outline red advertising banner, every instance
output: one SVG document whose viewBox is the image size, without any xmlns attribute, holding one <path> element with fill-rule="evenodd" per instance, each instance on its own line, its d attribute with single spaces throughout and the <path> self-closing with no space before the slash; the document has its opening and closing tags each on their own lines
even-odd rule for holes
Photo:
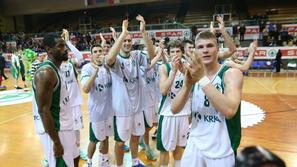
<svg viewBox="0 0 297 167">
<path fill-rule="evenodd" d="M 251 34 L 258 34 L 259 32 L 259 27 L 257 26 L 247 26 L 246 29 L 245 35 L 246 33 L 246 35 Z"/>
<path fill-rule="evenodd" d="M 155 36 L 158 37 L 182 37 L 183 35 L 183 31 L 164 31 L 162 32 L 158 31 L 160 32 L 155 32 Z"/>
<path fill-rule="evenodd" d="M 283 26 L 288 28 L 288 32 L 297 32 L 297 24 L 285 24 L 287 25 L 283 25 Z"/>
</svg>

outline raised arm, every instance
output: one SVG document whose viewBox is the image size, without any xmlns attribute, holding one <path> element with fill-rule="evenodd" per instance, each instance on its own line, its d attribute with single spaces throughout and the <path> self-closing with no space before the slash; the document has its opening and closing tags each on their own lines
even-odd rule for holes
<svg viewBox="0 0 297 167">
<path fill-rule="evenodd" d="M 180 61 L 178 57 L 177 56 L 173 58 L 171 69 L 168 76 L 168 72 L 166 68 L 166 64 L 161 65 L 159 69 L 160 81 L 159 86 L 160 84 L 160 91 L 162 95 L 167 95 L 168 92 L 173 83 L 178 69 L 178 65 Z"/>
<path fill-rule="evenodd" d="M 94 84 L 94 82 L 96 78 L 98 71 L 100 67 L 99 67 L 91 62 L 92 65 L 94 69 L 92 74 L 90 75 L 92 76 L 87 76 L 89 77 L 85 76 L 86 77 L 88 78 L 83 78 L 81 79 L 86 79 L 85 83 L 84 81 L 80 82 L 82 83 L 82 89 L 85 93 L 89 93 Z"/>
<path fill-rule="evenodd" d="M 124 42 L 125 39 L 128 34 L 128 20 L 123 20 L 122 27 L 122 31 L 119 37 L 115 42 L 114 44 L 109 51 L 106 57 L 106 61 L 109 66 L 112 66 L 114 63 L 116 59 L 117 54 L 119 53 L 123 42 Z"/>
<path fill-rule="evenodd" d="M 247 60 L 241 64 L 231 61 L 229 61 L 227 62 L 227 66 L 234 68 L 236 68 L 242 71 L 243 72 L 247 71 L 250 67 L 254 59 L 255 53 L 257 49 L 257 41 L 255 41 L 251 43 L 248 50 L 249 52 L 249 54 Z"/>
<path fill-rule="evenodd" d="M 163 65 L 164 64 L 168 62 L 168 57 L 167 50 L 166 52 L 163 48 L 161 57 L 162 61 Z"/>
<path fill-rule="evenodd" d="M 142 37 L 143 35 L 144 42 L 147 48 L 148 55 L 151 61 L 155 56 L 155 49 L 152 41 L 148 35 L 148 34 L 145 30 L 145 22 L 144 18 L 140 15 L 139 14 L 136 18 L 140 23 L 140 30 L 142 33 Z"/>
<path fill-rule="evenodd" d="M 41 119 L 43 123 L 45 131 L 47 132 L 54 144 L 53 148 L 55 156 L 58 157 L 62 157 L 63 153 L 63 148 L 60 141 L 57 130 L 55 129 L 54 120 L 53 120 L 50 108 L 51 108 L 52 98 L 54 88 L 57 82 L 57 78 L 52 69 L 48 68 L 43 68 L 36 72 L 34 80 L 36 87 L 36 99 L 38 107 L 38 111 L 41 117 Z"/>
<path fill-rule="evenodd" d="M 210 23 L 210 33 L 211 31 L 214 35 L 216 32 L 216 30 L 214 28 L 214 22 L 212 20 Z"/>
<path fill-rule="evenodd" d="M 99 34 L 101 41 L 101 47 L 103 48 L 105 46 L 106 42 L 105 38 L 103 37 L 102 33 Z"/>
<path fill-rule="evenodd" d="M 236 46 L 229 34 L 225 31 L 225 28 L 223 18 L 222 18 L 219 16 L 217 16 L 217 20 L 219 25 L 219 30 L 223 36 L 225 42 L 228 47 L 229 50 L 227 50 L 223 52 L 218 54 L 219 59 L 224 59 L 230 57 L 236 50 Z"/>
<path fill-rule="evenodd" d="M 115 29 L 112 27 L 110 27 L 110 29 L 112 33 L 112 37 L 115 42 L 117 39 L 117 37 Z"/>
<path fill-rule="evenodd" d="M 71 43 L 69 39 L 70 39 L 69 37 L 69 33 L 67 29 L 63 29 L 62 37 L 66 43 L 66 44 L 71 51 L 77 59 L 79 64 L 80 64 L 80 63 L 83 59 L 82 53 Z"/>
<path fill-rule="evenodd" d="M 153 67 L 158 61 L 160 58 L 161 57 L 162 57 L 164 46 L 164 40 L 161 40 L 159 43 L 159 47 L 158 45 L 156 56 L 152 59 L 150 64 L 148 68 L 149 69 Z"/>
</svg>

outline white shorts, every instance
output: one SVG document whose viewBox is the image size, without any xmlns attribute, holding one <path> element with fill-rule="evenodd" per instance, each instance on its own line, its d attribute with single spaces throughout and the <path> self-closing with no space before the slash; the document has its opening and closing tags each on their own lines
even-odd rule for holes
<svg viewBox="0 0 297 167">
<path fill-rule="evenodd" d="M 82 115 L 81 106 L 80 105 L 72 107 L 74 121 L 74 125 L 73 130 L 79 130 L 83 128 L 83 119 Z"/>
<path fill-rule="evenodd" d="M 189 125 L 188 116 L 165 116 L 161 115 L 160 117 L 157 134 L 157 149 L 160 151 L 174 151 L 176 148 L 176 146 L 185 147 L 187 142 L 187 134 L 189 131 Z"/>
<path fill-rule="evenodd" d="M 50 139 L 47 133 L 40 133 L 37 135 L 39 135 L 41 143 L 43 147 L 45 154 L 45 158 L 48 159 L 49 159 L 49 155 L 47 155 L 47 150 L 51 149 L 50 148 L 49 144 L 50 146 Z"/>
<path fill-rule="evenodd" d="M 113 136 L 113 117 L 109 117 L 107 118 L 109 119 L 98 122 L 94 122 L 90 123 L 90 131 L 89 133 L 90 137 L 90 141 L 97 142 L 105 140 L 107 136 Z"/>
<path fill-rule="evenodd" d="M 48 159 L 49 165 L 49 167 L 56 167 L 57 160 L 59 159 L 60 163 L 62 161 L 64 161 L 67 166 L 70 167 L 74 167 L 74 159 L 78 157 L 79 156 L 79 152 L 77 150 L 75 132 L 73 131 L 59 131 L 58 133 L 61 143 L 63 147 L 64 153 L 62 157 L 56 159 L 56 158 L 54 155 L 53 147 L 53 143 L 48 134 L 46 134 L 49 148 L 50 149 L 46 150 L 46 155 Z"/>
<path fill-rule="evenodd" d="M 228 156 L 227 157 L 214 159 L 215 158 L 209 158 L 203 155 L 203 154 L 194 144 L 194 143 L 189 140 L 187 143 L 187 145 L 182 157 L 181 162 L 181 166 L 192 167 L 218 167 L 216 166 L 225 167 L 233 167 L 235 163 L 235 158 L 234 154 L 232 154 Z"/>
<path fill-rule="evenodd" d="M 79 153 L 80 151 L 80 131 L 79 130 L 75 130 L 75 135 L 76 139 L 75 142 Z"/>
<path fill-rule="evenodd" d="M 138 112 L 131 116 L 122 117 L 116 116 L 114 118 L 114 123 L 115 141 L 122 142 L 123 142 L 127 141 L 130 137 L 132 135 L 137 136 L 141 136 L 145 133 L 144 116 L 143 112 Z"/>
<path fill-rule="evenodd" d="M 146 128 L 150 128 L 153 127 L 153 123 L 156 123 L 157 121 L 157 117 L 158 117 L 156 113 L 156 109 L 155 106 L 151 106 L 153 107 L 148 107 L 147 109 L 143 111 L 144 115 L 145 125 Z"/>
</svg>

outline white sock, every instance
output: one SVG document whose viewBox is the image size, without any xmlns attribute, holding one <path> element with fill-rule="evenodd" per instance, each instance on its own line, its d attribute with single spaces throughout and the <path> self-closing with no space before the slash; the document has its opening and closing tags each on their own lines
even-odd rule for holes
<svg viewBox="0 0 297 167">
<path fill-rule="evenodd" d="M 91 158 L 87 158 L 87 163 L 90 164 L 91 163 L 92 165 L 92 159 Z"/>
<path fill-rule="evenodd" d="M 135 165 L 137 165 L 139 162 L 138 158 L 134 158 L 133 160 L 132 158 L 132 166 Z"/>
<path fill-rule="evenodd" d="M 174 167 L 180 167 L 181 165 L 181 160 L 174 160 Z"/>
</svg>

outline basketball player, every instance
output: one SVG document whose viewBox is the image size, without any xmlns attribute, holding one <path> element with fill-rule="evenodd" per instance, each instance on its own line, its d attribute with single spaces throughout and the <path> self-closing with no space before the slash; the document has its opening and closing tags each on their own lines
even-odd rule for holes
<svg viewBox="0 0 297 167">
<path fill-rule="evenodd" d="M 186 69 L 185 79 L 182 88 L 173 101 L 171 110 L 174 114 L 178 114 L 189 101 L 188 98 L 194 84 L 193 94 L 191 100 L 192 124 L 187 146 L 181 161 L 181 166 L 194 167 L 217 167 L 215 166 L 229 167 L 234 166 L 236 152 L 240 142 L 241 136 L 240 109 L 240 105 L 243 81 L 243 76 L 241 71 L 236 68 L 230 68 L 224 65 L 220 65 L 218 62 L 218 46 L 216 38 L 214 34 L 208 31 L 203 31 L 198 34 L 195 41 L 196 49 L 196 53 L 192 54 L 185 65 Z"/>
<path fill-rule="evenodd" d="M 145 131 L 141 97 L 141 86 L 143 86 L 139 79 L 140 77 L 140 66 L 146 66 L 146 58 L 142 51 L 136 50 L 131 52 L 132 46 L 132 39 L 127 29 L 128 27 L 128 20 L 124 20 L 122 26 L 122 32 L 110 50 L 106 58 L 106 62 L 111 69 L 112 81 L 114 89 L 113 88 L 112 94 L 118 98 L 113 98 L 112 106 L 115 112 L 114 124 L 115 138 L 115 153 L 117 166 L 123 166 L 123 157 L 124 153 L 122 147 L 126 141 L 130 138 L 130 146 L 132 157 L 132 166 L 144 166 L 138 158 L 138 144 L 139 136 L 143 135 Z M 136 18 L 140 23 L 140 30 L 143 36 L 144 41 L 147 48 L 148 54 L 150 61 L 155 56 L 153 44 L 145 30 L 145 22 L 142 16 L 138 15 Z"/>
<path fill-rule="evenodd" d="M 157 139 L 157 148 L 160 152 L 160 161 L 161 167 L 169 166 L 169 152 L 173 151 L 174 165 L 176 167 L 180 167 L 180 161 L 183 153 L 183 149 L 186 145 L 187 138 L 187 134 L 189 130 L 189 123 L 188 119 L 190 114 L 190 103 L 187 103 L 185 108 L 177 114 L 173 114 L 171 111 L 171 104 L 176 95 L 180 90 L 183 84 L 184 77 L 182 65 L 182 58 L 184 50 L 184 47 L 182 42 L 178 40 L 174 40 L 169 42 L 169 54 L 172 58 L 172 62 L 161 65 L 159 70 L 160 80 L 160 90 L 163 96 L 161 102 L 159 109 L 160 118 L 159 121 Z"/>
<path fill-rule="evenodd" d="M 50 33 L 49 35 L 45 36 L 43 41 L 49 58 L 39 66 L 41 67 L 35 73 L 33 81 L 33 89 L 34 93 L 33 106 L 34 119 L 36 122 L 38 132 L 45 133 L 45 151 L 50 167 L 59 166 L 75 167 L 74 161 L 78 161 L 78 157 L 74 154 L 77 149 L 75 133 L 72 126 L 73 124 L 73 113 L 68 111 L 69 105 L 69 96 L 66 83 L 63 78 L 59 69 L 62 62 L 68 59 L 68 53 L 64 40 L 57 36 Z"/>
<path fill-rule="evenodd" d="M 104 52 L 102 46 L 98 45 L 93 45 L 90 50 L 91 50 L 91 62 L 83 66 L 81 74 L 81 80 L 82 88 L 85 93 L 89 93 L 89 104 L 88 102 L 90 125 L 89 131 L 90 139 L 88 147 L 88 158 L 87 163 L 88 167 L 92 167 L 92 158 L 96 148 L 96 144 L 100 141 L 102 142 L 100 151 L 99 160 L 99 166 L 105 167 L 109 166 L 109 159 L 108 155 L 109 143 L 108 141 L 109 137 L 113 135 L 113 118 L 114 114 L 110 106 L 111 106 L 112 97 L 111 94 L 111 87 L 112 85 L 110 72 L 104 63 Z"/>
</svg>

